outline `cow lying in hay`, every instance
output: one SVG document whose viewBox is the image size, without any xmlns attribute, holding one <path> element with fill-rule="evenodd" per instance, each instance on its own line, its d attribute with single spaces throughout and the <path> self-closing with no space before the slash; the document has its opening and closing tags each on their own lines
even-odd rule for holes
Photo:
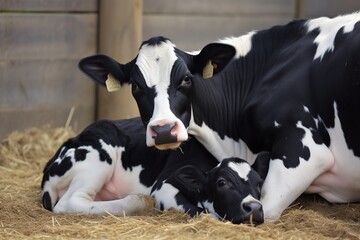
<svg viewBox="0 0 360 240">
<path fill-rule="evenodd" d="M 146 127 L 146 142 L 149 147 L 155 146 L 159 149 L 178 148 L 180 144 L 188 139 L 188 132 L 194 136 L 219 160 L 232 156 L 240 157 L 252 164 L 259 152 L 270 151 L 269 170 L 262 189 L 261 200 L 266 220 L 277 220 L 283 211 L 303 192 L 319 194 L 330 202 L 337 203 L 355 202 L 360 201 L 360 65 L 360 12 L 333 18 L 321 18 L 309 20 L 297 20 L 285 25 L 247 34 L 241 37 L 225 39 L 205 46 L 200 52 L 191 54 L 178 49 L 170 40 L 162 37 L 152 38 L 142 44 L 136 58 L 126 64 L 121 64 L 104 55 L 91 56 L 82 60 L 79 65 L 84 72 L 101 84 L 106 85 L 113 91 L 123 84 L 131 84 L 133 95 L 137 102 L 140 113 Z"/>
<path fill-rule="evenodd" d="M 156 208 L 164 209 L 175 208 L 188 213 L 192 216 L 203 212 L 207 212 L 219 219 L 224 219 L 237 223 L 260 223 L 264 221 L 262 207 L 259 201 L 262 179 L 259 174 L 264 178 L 267 172 L 267 166 L 259 163 L 258 175 L 246 161 L 236 158 L 228 158 L 219 163 L 194 137 L 182 146 L 182 151 L 160 151 L 155 148 L 148 148 L 145 144 L 145 130 L 139 117 L 131 120 L 109 121 L 105 120 L 94 123 L 77 136 L 66 141 L 47 164 L 45 168 L 42 183 L 42 198 L 44 207 L 55 212 L 77 212 L 99 214 L 107 212 L 118 215 L 130 215 L 137 211 L 148 208 L 148 203 L 141 194 L 154 196 Z M 262 161 L 267 158 L 266 154 L 258 160 Z"/>
</svg>

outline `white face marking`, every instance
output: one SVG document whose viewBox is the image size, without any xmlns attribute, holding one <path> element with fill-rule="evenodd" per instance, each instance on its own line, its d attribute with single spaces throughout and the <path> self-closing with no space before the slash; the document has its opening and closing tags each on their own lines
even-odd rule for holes
<svg viewBox="0 0 360 240">
<path fill-rule="evenodd" d="M 355 23 L 360 20 L 360 12 L 351 14 L 340 16 L 332 18 L 323 17 L 307 21 L 308 33 L 315 29 L 319 28 L 320 34 L 315 38 L 314 42 L 318 45 L 316 53 L 314 57 L 314 60 L 318 58 L 321 60 L 326 52 L 334 50 L 334 42 L 336 35 L 341 28 L 343 28 L 343 33 L 348 33 L 353 31 Z"/>
<path fill-rule="evenodd" d="M 156 96 L 154 100 L 154 110 L 152 118 L 151 117 L 150 122 L 156 119 L 166 119 L 171 117 L 176 118 L 170 109 L 169 98 L 167 91 L 170 84 L 171 76 L 171 71 L 174 64 L 177 59 L 175 52 L 175 45 L 170 42 L 171 41 L 167 41 L 155 46 L 143 45 L 140 50 L 137 59 L 136 64 L 139 68 L 145 80 L 146 84 L 149 88 L 155 87 Z"/>
<path fill-rule="evenodd" d="M 242 201 L 242 203 L 244 203 L 255 202 L 260 203 L 260 201 L 256 199 L 250 194 L 249 195 L 245 197 Z"/>
<path fill-rule="evenodd" d="M 220 40 L 219 39 L 219 43 L 222 43 L 231 45 L 236 48 L 236 53 L 235 57 L 237 58 L 241 57 L 246 56 L 249 51 L 250 51 L 252 47 L 252 41 L 251 43 L 252 36 L 257 32 L 252 31 L 245 35 L 238 37 L 231 37 Z"/>
<path fill-rule="evenodd" d="M 248 176 L 251 170 L 251 168 L 249 164 L 245 163 L 239 163 L 229 162 L 228 166 L 239 175 L 239 177 L 245 180 L 246 181 L 248 180 Z"/>
<path fill-rule="evenodd" d="M 168 40 L 166 41 L 154 46 L 145 44 L 141 48 L 137 57 L 136 64 L 139 68 L 143 76 L 148 87 L 152 87 L 160 84 L 162 86 L 167 88 L 170 83 L 170 75 L 172 67 L 174 63 L 177 59 L 175 52 L 175 45 Z"/>
<path fill-rule="evenodd" d="M 167 92 L 171 81 L 171 72 L 175 62 L 178 59 L 175 52 L 175 45 L 168 40 L 166 41 L 154 46 L 144 44 L 140 50 L 136 62 L 136 64 L 139 68 L 145 80 L 146 84 L 149 88 L 155 87 L 156 95 L 154 99 L 154 108 L 153 113 L 147 128 L 146 140 L 147 146 L 155 146 L 155 143 L 150 126 L 157 125 L 163 125 L 176 122 L 176 133 L 178 142 L 185 141 L 188 137 L 186 129 L 182 122 L 177 118 L 170 108 L 169 96 Z M 181 144 L 179 143 L 174 143 L 164 146 L 157 146 L 159 149 L 176 148 Z"/>
</svg>

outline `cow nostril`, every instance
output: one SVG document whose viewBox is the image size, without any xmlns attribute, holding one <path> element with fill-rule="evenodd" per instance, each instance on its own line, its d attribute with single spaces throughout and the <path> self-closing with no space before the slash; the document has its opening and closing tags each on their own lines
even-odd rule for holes
<svg viewBox="0 0 360 240">
<path fill-rule="evenodd" d="M 253 219 L 251 220 L 255 223 L 262 223 L 264 220 L 264 216 L 262 207 L 261 203 L 257 202 L 246 202 L 241 204 L 241 207 L 244 213 L 246 219 L 248 220 Z"/>
<path fill-rule="evenodd" d="M 176 142 L 177 141 L 177 137 L 176 134 L 173 134 L 172 131 L 176 126 L 176 124 L 174 121 L 173 123 L 162 125 L 158 125 L 150 126 L 150 129 L 154 132 L 153 139 L 155 140 L 155 144 L 158 145 Z"/>
<path fill-rule="evenodd" d="M 176 125 L 175 121 L 174 123 L 167 124 L 163 125 L 155 125 L 150 127 L 152 131 L 153 131 L 157 134 L 159 134 L 163 132 L 170 132 Z"/>
<path fill-rule="evenodd" d="M 243 209 L 245 213 L 250 213 L 256 211 L 262 210 L 262 205 L 258 202 L 244 202 L 246 203 L 242 203 L 242 209 Z"/>
</svg>

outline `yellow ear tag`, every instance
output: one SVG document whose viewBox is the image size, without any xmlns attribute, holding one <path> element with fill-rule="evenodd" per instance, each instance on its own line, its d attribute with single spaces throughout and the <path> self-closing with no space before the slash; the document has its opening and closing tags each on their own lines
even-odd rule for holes
<svg viewBox="0 0 360 240">
<path fill-rule="evenodd" d="M 203 74 L 202 74 L 204 79 L 206 79 L 212 77 L 214 72 L 214 67 L 211 62 L 211 60 L 209 60 L 203 69 Z"/>
<path fill-rule="evenodd" d="M 120 90 L 121 88 L 120 82 L 114 78 L 113 77 L 110 73 L 108 76 L 108 78 L 105 82 L 107 89 L 110 92 L 112 92 Z"/>
</svg>

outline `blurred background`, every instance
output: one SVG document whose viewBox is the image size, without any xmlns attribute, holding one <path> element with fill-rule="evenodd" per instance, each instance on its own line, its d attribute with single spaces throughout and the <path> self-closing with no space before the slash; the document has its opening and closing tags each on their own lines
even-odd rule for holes
<svg viewBox="0 0 360 240">
<path fill-rule="evenodd" d="M 134 58 L 142 41 L 156 35 L 168 36 L 180 49 L 189 51 L 199 49 L 208 43 L 227 36 L 238 36 L 253 30 L 258 30 L 279 24 L 284 24 L 295 18 L 311 18 L 321 16 L 331 17 L 360 10 L 360 0 L 195 0 L 18 0 L 0 0 L 0 140 L 12 131 L 33 127 L 38 127 L 48 124 L 54 127 L 70 126 L 76 131 L 80 131 L 87 125 L 97 119 L 117 119 L 138 116 L 137 108 L 132 98 L 128 87 L 118 92 L 110 93 L 99 87 L 77 69 L 78 61 L 85 56 L 102 53 L 110 55 L 122 63 L 126 63 Z"/>
</svg>

